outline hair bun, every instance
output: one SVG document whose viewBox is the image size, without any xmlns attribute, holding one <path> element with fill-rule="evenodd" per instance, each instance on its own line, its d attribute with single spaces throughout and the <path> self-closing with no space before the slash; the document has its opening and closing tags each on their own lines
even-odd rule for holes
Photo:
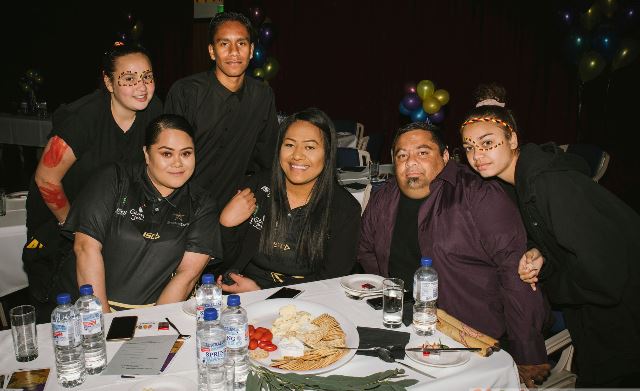
<svg viewBox="0 0 640 391">
<path fill-rule="evenodd" d="M 506 92 L 505 88 L 497 84 L 494 83 L 490 84 L 482 84 L 477 87 L 474 94 L 475 103 L 475 107 L 478 107 L 488 105 L 496 106 L 505 107 L 506 101 Z"/>
</svg>

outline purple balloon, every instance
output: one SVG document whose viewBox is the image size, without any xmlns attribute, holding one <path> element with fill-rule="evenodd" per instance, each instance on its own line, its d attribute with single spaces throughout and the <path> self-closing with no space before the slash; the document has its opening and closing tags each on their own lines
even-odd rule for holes
<svg viewBox="0 0 640 391">
<path fill-rule="evenodd" d="M 260 28 L 259 33 L 259 39 L 262 44 L 266 46 L 267 46 L 273 41 L 275 34 L 275 29 L 273 25 L 273 24 L 265 22 Z"/>
<path fill-rule="evenodd" d="M 445 117 L 443 109 L 440 109 L 439 111 L 433 114 L 429 115 L 429 118 L 432 123 L 437 124 L 441 123 L 444 119 Z"/>
<path fill-rule="evenodd" d="M 427 114 L 421 106 L 420 108 L 412 112 L 410 116 L 413 122 L 423 122 L 428 121 L 428 116 Z"/>
<path fill-rule="evenodd" d="M 403 115 L 410 116 L 411 114 L 411 110 L 407 109 L 403 104 L 401 101 L 399 104 L 399 112 Z"/>
<path fill-rule="evenodd" d="M 421 107 L 422 106 L 422 102 L 418 95 L 415 93 L 409 93 L 403 98 L 402 103 L 405 107 L 411 111 L 413 111 Z"/>
</svg>

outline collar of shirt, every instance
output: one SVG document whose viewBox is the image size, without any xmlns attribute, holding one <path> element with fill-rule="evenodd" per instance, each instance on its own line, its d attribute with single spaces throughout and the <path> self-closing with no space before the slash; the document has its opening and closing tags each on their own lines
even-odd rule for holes
<svg viewBox="0 0 640 391">
<path fill-rule="evenodd" d="M 241 86 L 237 91 L 233 92 L 229 90 L 223 85 L 221 83 L 216 76 L 214 71 L 210 71 L 214 91 L 222 98 L 222 100 L 226 102 L 230 98 L 235 96 L 241 102 L 246 88 L 246 83 L 244 80 Z M 245 78 L 248 77 L 245 73 Z"/>
<path fill-rule="evenodd" d="M 141 173 L 137 177 L 142 189 L 143 189 L 145 198 L 149 203 L 153 210 L 156 211 L 156 206 L 164 201 L 173 208 L 176 208 L 183 194 L 185 185 L 175 190 L 167 197 L 163 197 L 155 187 L 151 181 L 148 174 L 146 164 L 141 164 Z"/>
<path fill-rule="evenodd" d="M 456 165 L 457 163 L 450 159 L 441 172 L 437 175 L 436 180 L 442 180 L 446 181 L 455 186 L 457 182 L 457 169 Z"/>
</svg>

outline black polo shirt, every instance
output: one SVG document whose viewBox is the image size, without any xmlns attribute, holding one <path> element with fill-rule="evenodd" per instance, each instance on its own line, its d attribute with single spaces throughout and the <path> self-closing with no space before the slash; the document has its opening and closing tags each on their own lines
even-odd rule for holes
<svg viewBox="0 0 640 391">
<path fill-rule="evenodd" d="M 220 205 L 224 205 L 235 194 L 248 171 L 256 172 L 266 169 L 270 169 L 274 155 L 278 124 L 276 115 L 275 100 L 272 89 L 266 84 L 251 77 L 245 76 L 243 86 L 236 92 L 231 92 L 219 82 L 212 70 L 190 76 L 175 82 L 167 95 L 164 108 L 166 113 L 180 114 L 186 118 L 195 130 L 196 168 L 193 180 L 211 193 Z"/>
<path fill-rule="evenodd" d="M 67 199 L 72 204 L 83 186 L 96 171 L 113 162 L 144 162 L 142 149 L 146 127 L 150 121 L 162 113 L 162 102 L 155 96 L 145 110 L 137 112 L 135 119 L 129 130 L 124 132 L 115 121 L 111 112 L 111 96 L 106 90 L 97 90 L 71 103 L 60 107 L 53 115 L 53 127 L 49 137 L 58 136 L 68 144 L 77 159 L 64 176 L 62 182 Z M 32 177 L 27 202 L 27 226 L 30 234 L 48 220 L 55 218 L 44 202 Z"/>
<path fill-rule="evenodd" d="M 102 243 L 102 253 L 105 269 L 106 290 L 110 305 L 115 309 L 128 308 L 155 302 L 180 263 L 186 251 L 204 254 L 218 258 L 222 254 L 216 203 L 207 192 L 190 183 L 174 191 L 169 197 L 163 198 L 151 183 L 146 172 L 146 167 L 144 163 L 132 165 L 114 165 L 104 170 L 86 186 L 73 205 L 64 227 L 64 231 L 85 233 Z M 75 262 L 68 262 L 67 273 L 75 271 Z"/>
</svg>

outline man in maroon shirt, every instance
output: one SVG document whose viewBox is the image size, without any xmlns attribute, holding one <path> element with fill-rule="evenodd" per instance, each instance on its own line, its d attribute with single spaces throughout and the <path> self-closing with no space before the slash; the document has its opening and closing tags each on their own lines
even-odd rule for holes
<svg viewBox="0 0 640 391">
<path fill-rule="evenodd" d="M 446 147 L 435 128 L 425 123 L 413 123 L 399 129 L 393 146 L 396 177 L 372 195 L 362 218 L 358 260 L 367 273 L 403 278 L 410 285 L 422 255 L 431 258 L 439 276 L 438 306 L 465 323 L 490 336 L 506 341 L 507 348 L 518 365 L 521 380 L 529 386 L 542 382 L 549 375 L 545 345 L 541 330 L 547 313 L 540 290 L 534 291 L 520 280 L 517 270 L 519 261 L 526 249 L 526 234 L 517 208 L 497 182 L 484 180 L 467 167 L 450 160 Z"/>
</svg>

